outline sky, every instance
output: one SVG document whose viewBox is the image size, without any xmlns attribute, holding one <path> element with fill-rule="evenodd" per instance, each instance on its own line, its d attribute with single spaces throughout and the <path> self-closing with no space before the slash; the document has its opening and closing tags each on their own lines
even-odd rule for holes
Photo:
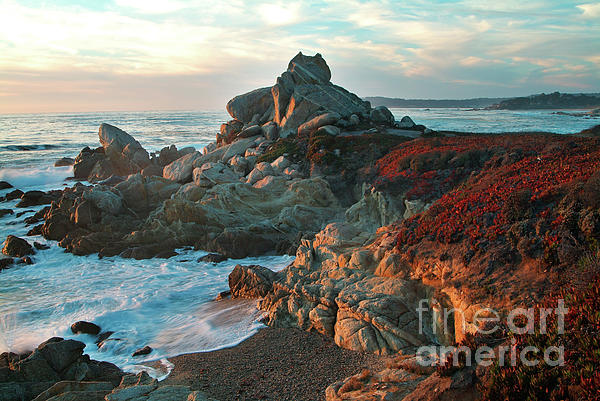
<svg viewBox="0 0 600 401">
<path fill-rule="evenodd" d="M 280 1 L 204 0 L 0 0 L 0 113 L 126 110 L 222 110 L 229 98 L 256 88 L 272 85 L 298 51 L 308 54 L 321 53 L 332 69 L 332 81 L 361 96 L 383 96 L 405 98 L 458 98 L 519 96 L 544 92 L 600 92 L 600 2 L 587 0 L 409 0 L 403 1 L 381 0 Z"/>
</svg>

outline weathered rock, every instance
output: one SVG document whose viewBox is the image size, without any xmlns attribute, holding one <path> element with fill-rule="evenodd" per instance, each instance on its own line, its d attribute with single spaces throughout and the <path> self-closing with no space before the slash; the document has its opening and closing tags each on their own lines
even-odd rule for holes
<svg viewBox="0 0 600 401">
<path fill-rule="evenodd" d="M 182 183 L 186 183 L 192 181 L 192 172 L 195 167 L 195 161 L 201 158 L 202 154 L 199 152 L 194 152 L 183 156 L 163 168 L 163 177 L 170 180 Z"/>
<path fill-rule="evenodd" d="M 82 227 L 87 227 L 93 224 L 100 222 L 102 216 L 100 210 L 92 201 L 88 200 L 84 200 L 76 206 L 75 211 L 73 218 L 74 223 Z"/>
<path fill-rule="evenodd" d="M 273 110 L 273 98 L 271 94 L 271 87 L 261 88 L 242 95 L 236 96 L 227 103 L 227 110 L 234 119 L 246 124 L 250 122 L 255 115 L 263 116 L 271 110 Z"/>
<path fill-rule="evenodd" d="M 215 185 L 229 183 L 239 182 L 240 176 L 233 171 L 228 165 L 218 162 L 213 163 L 206 163 L 200 167 L 193 170 L 193 180 L 195 185 L 202 187 L 211 187 Z"/>
<path fill-rule="evenodd" d="M 117 173 L 115 170 L 112 163 L 107 159 L 102 159 L 97 161 L 91 170 L 88 176 L 87 175 L 87 180 L 92 183 L 97 183 L 106 180 Z"/>
<path fill-rule="evenodd" d="M 126 175 L 133 173 L 138 172 L 145 167 L 150 164 L 149 156 L 146 150 L 131 136 L 124 131 L 109 124 L 103 123 L 99 129 L 99 140 L 104 149 L 106 157 L 108 158 L 117 174 Z"/>
<path fill-rule="evenodd" d="M 101 211 L 113 215 L 117 215 L 122 209 L 122 199 L 117 191 L 109 187 L 101 185 L 98 185 L 83 193 L 83 199 L 91 202 Z"/>
<path fill-rule="evenodd" d="M 84 321 L 78 321 L 78 322 L 71 324 L 71 331 L 75 334 L 84 334 L 97 335 L 100 333 L 101 329 L 99 326 L 93 323 Z"/>
<path fill-rule="evenodd" d="M 298 135 L 306 135 L 316 130 L 321 127 L 335 124 L 341 117 L 339 113 L 334 112 L 330 112 L 318 116 L 303 124 L 298 127 Z"/>
<path fill-rule="evenodd" d="M 251 170 L 251 165 L 248 158 L 238 155 L 231 157 L 228 163 L 232 168 L 235 172 L 241 176 L 246 176 Z"/>
<path fill-rule="evenodd" d="M 271 164 L 271 165 L 275 171 L 277 171 L 281 172 L 291 165 L 291 163 L 285 156 L 281 156 L 274 160 Z"/>
<path fill-rule="evenodd" d="M 144 347 L 137 350 L 132 354 L 133 357 L 138 356 L 150 354 L 153 350 L 150 346 L 144 346 Z"/>
<path fill-rule="evenodd" d="M 405 208 L 401 201 L 395 197 L 390 196 L 382 192 L 373 190 L 366 192 L 360 200 L 346 210 L 346 220 L 350 222 L 358 225 L 364 229 L 370 231 L 374 231 L 378 228 L 392 223 L 402 218 Z"/>
<path fill-rule="evenodd" d="M 75 161 L 73 158 L 65 157 L 62 158 L 57 160 L 54 164 L 55 167 L 59 167 L 70 166 L 74 165 Z"/>
<path fill-rule="evenodd" d="M 142 170 L 141 171 L 142 176 L 150 177 L 151 176 L 157 176 L 162 177 L 163 175 L 163 168 L 161 165 L 155 164 L 150 164 L 150 165 L 146 167 Z"/>
<path fill-rule="evenodd" d="M 371 110 L 370 117 L 373 122 L 392 126 L 394 123 L 394 116 L 388 108 L 384 106 L 379 106 Z"/>
<path fill-rule="evenodd" d="M 236 265 L 234 269 L 229 276 L 229 285 L 231 292 L 233 298 L 257 298 L 265 296 L 272 290 L 273 284 L 276 274 L 272 271 L 264 267 L 256 265 L 244 266 L 240 265 Z"/>
<path fill-rule="evenodd" d="M 10 235 L 6 238 L 2 252 L 4 255 L 20 258 L 29 255 L 34 254 L 34 250 L 30 244 L 26 241 L 18 237 Z"/>
</svg>

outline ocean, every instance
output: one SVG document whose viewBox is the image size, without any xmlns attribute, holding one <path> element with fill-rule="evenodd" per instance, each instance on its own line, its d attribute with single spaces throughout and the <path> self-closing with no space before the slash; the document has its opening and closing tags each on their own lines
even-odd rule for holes
<svg viewBox="0 0 600 401">
<path fill-rule="evenodd" d="M 99 259 L 96 255 L 82 257 L 69 254 L 52 242 L 39 237 L 27 237 L 29 242 L 37 241 L 51 245 L 50 249 L 36 252 L 34 265 L 19 265 L 0 272 L 0 351 L 27 351 L 53 335 L 86 341 L 86 352 L 94 359 L 110 361 L 127 371 L 146 370 L 155 377 L 164 378 L 172 368 L 165 358 L 185 353 L 218 349 L 236 344 L 255 333 L 261 326 L 255 301 L 229 301 L 216 303 L 212 301 L 218 293 L 228 289 L 227 276 L 236 264 L 260 264 L 277 271 L 295 260 L 290 256 L 269 256 L 226 261 L 215 265 L 196 261 L 207 252 L 180 249 L 179 255 L 168 260 L 156 259 L 139 261 L 115 257 Z M 75 157 L 82 148 L 99 146 L 97 134 L 100 123 L 105 122 L 115 125 L 131 134 L 150 152 L 169 145 L 202 147 L 213 141 L 221 123 L 230 119 L 224 111 L 165 111 L 161 112 L 121 112 L 0 115 L 0 180 L 6 180 L 23 191 L 37 189 L 46 190 L 64 187 L 66 178 L 72 175 L 72 167 L 53 167 L 54 162 L 61 157 Z M 600 123 L 598 119 L 553 114 L 553 110 L 533 111 L 471 111 L 463 109 L 391 109 L 397 119 L 409 114 L 416 123 L 435 129 L 476 132 L 545 131 L 563 134 L 578 132 Z M 91 321 L 116 334 L 99 349 L 90 336 L 70 334 L 70 325 L 79 320 Z M 0 218 L 0 240 L 11 234 L 24 237 L 28 229 L 22 221 L 42 207 L 33 207 L 17 219 L 14 214 Z M 151 346 L 155 352 L 145 357 L 131 357 L 132 352 L 146 345 Z M 16 200 L 1 204 L 0 208 L 15 209 Z"/>
</svg>

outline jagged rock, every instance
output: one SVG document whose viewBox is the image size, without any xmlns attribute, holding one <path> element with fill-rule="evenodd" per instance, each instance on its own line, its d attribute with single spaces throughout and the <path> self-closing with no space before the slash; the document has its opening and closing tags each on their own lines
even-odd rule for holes
<svg viewBox="0 0 600 401">
<path fill-rule="evenodd" d="M 404 219 L 408 219 L 419 213 L 423 212 L 429 208 L 430 204 L 429 205 L 419 199 L 411 200 L 405 199 L 404 202 L 405 206 L 405 210 L 403 216 Z"/>
<path fill-rule="evenodd" d="M 117 215 L 122 209 L 122 199 L 116 190 L 106 186 L 98 185 L 83 193 L 83 199 L 91 202 L 100 210 L 111 215 Z"/>
<path fill-rule="evenodd" d="M 233 298 L 257 298 L 262 297 L 272 290 L 273 285 L 273 281 L 276 275 L 274 272 L 264 267 L 257 265 L 244 266 L 240 265 L 236 265 L 234 269 L 229 276 L 229 285 L 231 292 Z"/>
<path fill-rule="evenodd" d="M 102 152 L 94 151 L 88 147 L 83 148 L 75 159 L 73 167 L 74 177 L 77 179 L 86 180 L 92 171 L 97 162 L 105 159 L 106 157 L 102 148 Z"/>
<path fill-rule="evenodd" d="M 71 324 L 71 331 L 75 334 L 84 334 L 97 335 L 100 333 L 101 329 L 99 326 L 93 323 L 84 321 L 78 321 L 78 322 Z"/>
<path fill-rule="evenodd" d="M 141 175 L 147 177 L 153 176 L 157 176 L 162 177 L 163 175 L 163 168 L 161 165 L 155 164 L 151 164 L 145 168 L 141 171 Z"/>
<path fill-rule="evenodd" d="M 298 135 L 306 135 L 324 126 L 336 124 L 341 117 L 339 113 L 333 112 L 322 114 L 299 126 L 298 129 Z"/>
<path fill-rule="evenodd" d="M 110 161 L 104 158 L 105 159 L 98 160 L 94 165 L 87 177 L 87 180 L 92 183 L 97 183 L 106 180 L 112 176 L 116 173 Z"/>
<path fill-rule="evenodd" d="M 257 164 L 247 177 L 247 182 L 252 185 L 261 180 L 267 176 L 274 175 L 275 173 L 271 164 L 266 162 L 262 162 Z"/>
<path fill-rule="evenodd" d="M 4 255 L 20 258 L 29 255 L 34 254 L 34 250 L 30 244 L 26 241 L 18 237 L 10 235 L 6 238 L 2 252 Z"/>
<path fill-rule="evenodd" d="M 194 182 L 182 185 L 173 196 L 175 198 L 196 202 L 202 199 L 206 192 L 207 188 L 198 187 Z"/>
<path fill-rule="evenodd" d="M 73 218 L 74 223 L 82 227 L 87 227 L 100 221 L 102 216 L 99 208 L 94 205 L 93 201 L 85 200 L 76 206 L 75 211 Z"/>
<path fill-rule="evenodd" d="M 104 149 L 106 157 L 108 158 L 117 174 L 122 175 L 126 175 L 137 172 L 149 165 L 150 161 L 148 153 L 134 138 L 122 130 L 109 124 L 103 123 L 99 129 L 99 139 L 101 144 Z"/>
<path fill-rule="evenodd" d="M 70 166 L 74 165 L 75 161 L 73 158 L 65 157 L 62 158 L 57 160 L 54 164 L 55 167 L 59 167 Z"/>
<path fill-rule="evenodd" d="M 234 141 L 238 133 L 243 129 L 244 123 L 235 119 L 221 125 L 220 132 L 217 136 L 217 145 L 225 144 L 229 144 Z"/>
</svg>

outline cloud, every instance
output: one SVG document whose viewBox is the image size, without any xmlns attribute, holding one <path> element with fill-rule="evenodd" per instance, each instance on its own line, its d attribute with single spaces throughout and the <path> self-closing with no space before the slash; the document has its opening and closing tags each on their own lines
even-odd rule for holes
<svg viewBox="0 0 600 401">
<path fill-rule="evenodd" d="M 97 95 L 112 93 L 130 101 L 134 108 L 155 108 L 151 104 L 164 105 L 167 98 L 171 107 L 192 108 L 211 103 L 220 108 L 229 97 L 256 87 L 270 85 L 297 51 L 322 53 L 332 68 L 333 80 L 360 94 L 417 97 L 425 93 L 429 96 L 484 96 L 507 95 L 496 88 L 514 88 L 524 84 L 524 91 L 552 90 L 551 81 L 543 77 L 561 75 L 561 81 L 598 88 L 600 80 L 599 64 L 600 26 L 592 20 L 598 12 L 598 2 L 575 6 L 560 0 L 506 0 L 502 2 L 475 0 L 440 1 L 414 0 L 403 2 L 388 0 L 313 0 L 309 1 L 245 0 L 111 0 L 107 2 L 70 5 L 34 0 L 27 3 L 10 0 L 0 0 L 0 79 L 9 83 L 2 85 L 1 111 L 8 107 L 28 107 L 36 93 L 44 100 L 50 91 L 75 98 L 68 105 L 98 105 Z M 183 83 L 192 81 L 197 101 Z M 146 96 L 124 95 L 127 91 L 142 93 Z M 567 81 L 563 74 L 577 74 Z M 154 87 L 141 89 L 143 84 Z"/>
<path fill-rule="evenodd" d="M 587 4 L 577 5 L 577 8 L 581 9 L 583 11 L 582 16 L 585 18 L 596 18 L 600 17 L 600 3 L 589 3 Z"/>
</svg>

